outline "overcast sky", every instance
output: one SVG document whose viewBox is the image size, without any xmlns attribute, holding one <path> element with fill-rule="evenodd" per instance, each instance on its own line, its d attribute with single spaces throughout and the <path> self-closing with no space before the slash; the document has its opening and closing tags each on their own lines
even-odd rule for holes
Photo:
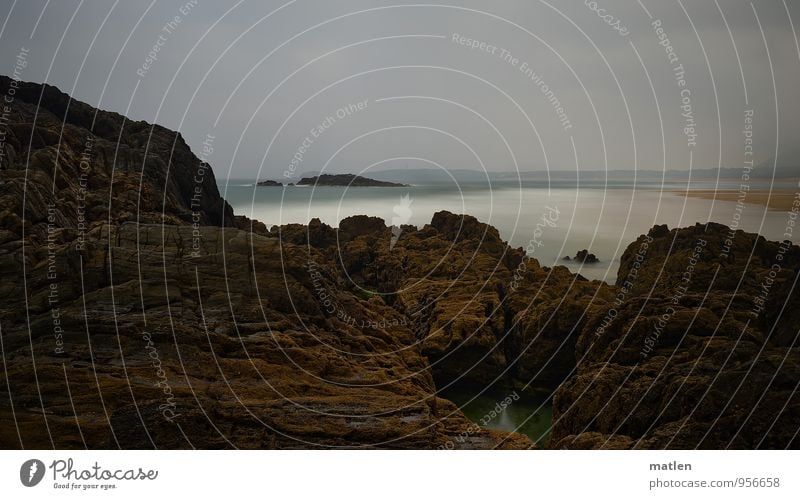
<svg viewBox="0 0 800 499">
<path fill-rule="evenodd" d="M 211 134 L 215 151 L 208 159 L 219 176 L 274 178 L 325 168 L 338 172 L 403 166 L 484 169 L 492 171 L 562 169 L 679 169 L 744 165 L 746 115 L 751 113 L 755 163 L 772 159 L 779 141 L 782 163 L 796 159 L 800 113 L 800 54 L 792 25 L 800 30 L 800 3 L 795 0 L 724 0 L 472 1 L 427 2 L 424 6 L 387 0 L 311 1 L 155 1 L 1 0 L 0 73 L 12 75 L 19 51 L 29 50 L 21 79 L 49 83 L 91 105 L 179 130 L 196 152 Z M 159 46 L 155 62 L 145 63 L 154 46 Z"/>
</svg>

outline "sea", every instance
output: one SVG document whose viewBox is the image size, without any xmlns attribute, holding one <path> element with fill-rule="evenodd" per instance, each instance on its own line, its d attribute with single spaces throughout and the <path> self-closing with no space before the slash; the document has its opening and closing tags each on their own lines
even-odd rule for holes
<svg viewBox="0 0 800 499">
<path fill-rule="evenodd" d="M 771 240 L 783 241 L 789 214 L 752 204 L 738 205 L 733 201 L 716 201 L 684 196 L 681 192 L 687 189 L 687 183 L 581 181 L 579 186 L 573 181 L 532 182 L 506 181 L 448 184 L 411 185 L 404 187 L 257 186 L 253 180 L 219 179 L 219 190 L 237 213 L 260 221 L 269 226 L 296 223 L 306 224 L 314 217 L 335 228 L 343 218 L 355 215 L 368 215 L 383 218 L 388 225 L 410 224 L 421 227 L 430 222 L 434 213 L 443 210 L 458 214 L 468 214 L 497 228 L 501 236 L 514 247 L 522 247 L 544 266 L 563 265 L 587 278 L 615 282 L 621 257 L 627 246 L 655 225 L 667 224 L 671 229 L 712 221 L 758 233 Z M 691 189 L 739 189 L 739 183 L 692 182 Z M 598 262 L 591 264 L 564 260 L 584 248 L 596 255 Z M 769 189 L 769 183 L 752 183 L 750 190 Z"/>
</svg>

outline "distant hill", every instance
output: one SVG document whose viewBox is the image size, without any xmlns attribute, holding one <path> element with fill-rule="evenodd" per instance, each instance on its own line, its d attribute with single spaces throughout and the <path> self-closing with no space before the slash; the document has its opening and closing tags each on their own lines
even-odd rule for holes
<svg viewBox="0 0 800 499">
<path fill-rule="evenodd" d="M 463 183 L 485 183 L 498 173 L 494 172 L 485 172 L 476 170 L 462 169 L 453 169 L 447 170 L 418 168 L 420 169 L 393 169 L 380 171 L 370 172 L 370 177 L 384 181 L 410 183 L 413 184 L 440 184 Z"/>
</svg>

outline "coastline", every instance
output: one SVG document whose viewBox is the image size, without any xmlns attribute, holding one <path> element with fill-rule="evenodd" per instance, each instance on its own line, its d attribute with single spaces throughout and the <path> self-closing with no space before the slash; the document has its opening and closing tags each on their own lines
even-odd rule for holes
<svg viewBox="0 0 800 499">
<path fill-rule="evenodd" d="M 800 193 L 800 189 L 791 189 L 783 187 L 772 189 L 757 189 L 746 191 L 741 191 L 737 189 L 701 189 L 673 190 L 667 191 L 687 197 L 719 201 L 737 202 L 741 199 L 744 204 L 766 207 L 770 211 L 784 211 L 792 209 L 795 199 Z"/>
</svg>

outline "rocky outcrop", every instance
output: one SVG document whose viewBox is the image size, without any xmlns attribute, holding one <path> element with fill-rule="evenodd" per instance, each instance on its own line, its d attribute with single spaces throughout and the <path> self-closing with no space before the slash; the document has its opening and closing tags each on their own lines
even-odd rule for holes
<svg viewBox="0 0 800 499">
<path fill-rule="evenodd" d="M 52 87 L 21 83 L 15 97 L 5 143 L 9 159 L 0 176 L 0 326 L 4 364 L 0 386 L 0 413 L 6 424 L 0 434 L 1 448 L 330 448 L 353 447 L 410 448 L 526 448 L 532 444 L 525 436 L 477 429 L 453 403 L 439 397 L 428 363 L 404 314 L 376 295 L 354 287 L 325 253 L 307 244 L 336 244 L 336 234 L 318 222 L 267 234 L 262 223 L 235 216 L 219 195 L 210 167 L 190 151 L 179 134 L 152 125 L 132 122 L 72 100 Z M 371 236 L 358 219 L 340 235 L 357 245 Z"/>
<path fill-rule="evenodd" d="M 800 400 L 795 396 L 800 380 L 800 355 L 795 311 L 798 305 L 797 274 L 800 267 L 800 248 L 787 242 L 777 243 L 716 224 L 699 225 L 674 231 L 660 225 L 628 247 L 619 270 L 617 299 L 586 322 L 577 344 L 578 373 L 558 388 L 555 395 L 552 446 L 572 448 L 798 448 L 797 430 L 800 426 Z"/>
<path fill-rule="evenodd" d="M 325 261 L 339 262 L 341 279 L 364 295 L 374 294 L 403 314 L 412 325 L 423 354 L 429 361 L 437 387 L 442 389 L 457 385 L 485 388 L 489 384 L 534 395 L 548 394 L 571 374 L 576 365 L 574 351 L 579 331 L 591 312 L 613 296 L 611 286 L 598 282 L 590 282 L 560 266 L 553 269 L 542 267 L 519 248 L 511 248 L 501 239 L 497 230 L 467 215 L 458 215 L 443 211 L 435 214 L 430 224 L 418 229 L 408 226 L 392 245 L 392 232 L 380 218 L 361 216 L 342 220 L 338 231 L 314 220 L 307 228 L 300 226 L 273 227 L 273 233 L 297 244 L 310 244 L 325 255 Z"/>
<path fill-rule="evenodd" d="M 580 263 L 585 263 L 589 264 L 598 263 L 599 259 L 593 253 L 589 253 L 587 249 L 584 249 L 577 252 L 574 258 L 567 256 L 564 257 L 563 260 L 568 261 L 576 261 Z"/>
<path fill-rule="evenodd" d="M 219 194 L 207 160 L 213 151 L 213 137 L 196 156 L 176 132 L 91 108 L 50 87 L 16 82 L 0 175 L 0 345 L 4 361 L 0 382 L 0 416 L 8 423 L 0 433 L 0 447 L 113 448 L 528 448 L 532 441 L 521 435 L 479 429 L 440 393 L 455 386 L 496 388 L 528 397 L 553 397 L 552 448 L 796 448 L 800 423 L 797 278 L 800 248 L 713 224 L 676 229 L 658 226 L 626 248 L 616 285 L 588 280 L 560 266 L 549 268 L 503 241 L 496 229 L 469 216 L 439 211 L 426 226 L 387 227 L 383 220 L 366 216 L 349 217 L 335 229 L 315 219 L 308 224 L 271 227 L 235 214 Z"/>
<path fill-rule="evenodd" d="M 197 223 L 202 225 L 239 226 L 244 222 L 234 217 L 231 207 L 220 196 L 214 175 L 207 162 L 194 155 L 180 134 L 155 125 L 127 120 L 119 114 L 97 110 L 86 104 L 72 99 L 53 86 L 17 82 L 3 146 L 7 160 L 3 166 L 3 187 L 0 199 L 0 225 L 20 236 L 22 220 L 34 224 L 46 221 L 50 204 L 58 206 L 58 226 L 76 227 L 110 219 L 117 222 L 132 221 L 143 223 Z M 207 159 L 213 152 L 213 138 L 208 138 L 198 155 Z M 12 80 L 0 75 L 0 90 L 5 96 Z"/>
</svg>

